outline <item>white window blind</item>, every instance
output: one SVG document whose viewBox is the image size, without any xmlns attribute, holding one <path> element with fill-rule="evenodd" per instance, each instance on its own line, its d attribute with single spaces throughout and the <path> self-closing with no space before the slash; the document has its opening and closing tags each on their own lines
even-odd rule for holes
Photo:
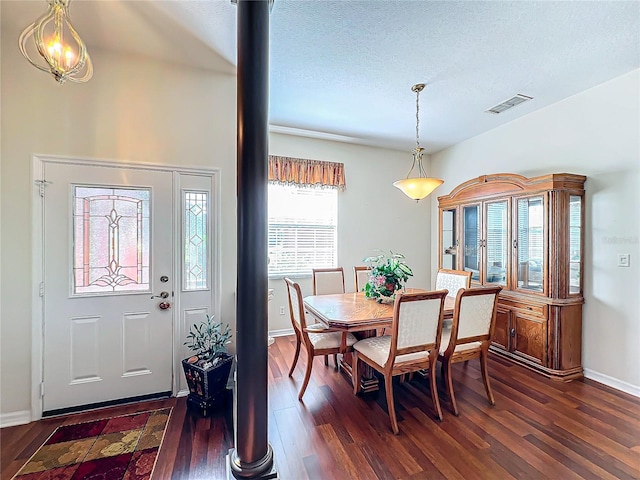
<svg viewBox="0 0 640 480">
<path fill-rule="evenodd" d="M 268 249 L 269 261 L 268 272 L 270 277 L 310 275 L 313 268 L 333 267 L 337 265 L 337 189 L 320 189 L 310 187 L 269 184 L 268 221 Z"/>
</svg>

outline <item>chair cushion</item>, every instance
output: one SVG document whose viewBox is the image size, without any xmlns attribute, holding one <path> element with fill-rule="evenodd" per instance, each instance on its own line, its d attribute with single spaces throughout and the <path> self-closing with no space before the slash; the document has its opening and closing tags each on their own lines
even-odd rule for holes
<svg viewBox="0 0 640 480">
<path fill-rule="evenodd" d="M 308 333 L 308 336 L 315 350 L 316 349 L 339 348 L 341 344 L 342 332 L 329 332 L 325 333 Z M 347 333 L 346 340 L 346 346 L 352 346 L 358 341 L 351 333 Z"/>
<path fill-rule="evenodd" d="M 444 354 L 449 344 L 450 339 L 451 335 L 451 327 L 443 329 L 442 334 L 440 346 L 440 354 Z M 478 349 L 482 346 L 480 341 L 457 345 L 453 353 L 469 350 Z"/>
<path fill-rule="evenodd" d="M 367 338 L 359 341 L 352 347 L 356 350 L 374 361 L 381 366 L 385 366 L 389 356 L 391 341 L 391 336 L 385 335 L 386 336 L 373 337 Z M 397 356 L 395 360 L 394 365 L 404 362 L 427 358 L 430 352 L 418 352 L 414 353 Z"/>
</svg>

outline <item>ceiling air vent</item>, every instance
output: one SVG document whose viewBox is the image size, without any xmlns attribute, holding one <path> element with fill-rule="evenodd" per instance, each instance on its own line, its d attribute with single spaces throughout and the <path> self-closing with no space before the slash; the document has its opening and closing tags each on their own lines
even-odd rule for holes
<svg viewBox="0 0 640 480">
<path fill-rule="evenodd" d="M 497 114 L 501 113 L 520 104 L 532 99 L 534 97 L 525 96 L 527 95 L 518 94 L 513 97 L 508 99 L 501 103 L 496 105 L 485 111 L 486 113 Z"/>
</svg>

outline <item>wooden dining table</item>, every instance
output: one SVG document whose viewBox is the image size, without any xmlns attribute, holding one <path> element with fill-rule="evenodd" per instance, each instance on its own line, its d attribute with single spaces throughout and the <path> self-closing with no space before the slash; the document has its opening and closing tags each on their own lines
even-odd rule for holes
<svg viewBox="0 0 640 480">
<path fill-rule="evenodd" d="M 380 303 L 373 299 L 366 298 L 363 292 L 351 293 L 308 296 L 304 298 L 305 311 L 317 321 L 334 330 L 354 333 L 360 339 L 378 335 L 376 331 L 392 326 L 394 303 Z M 365 392 L 378 390 L 378 380 L 370 367 L 364 365 L 362 387 Z M 351 378 L 352 374 L 352 354 L 348 352 L 343 354 L 339 367 Z M 455 305 L 455 298 L 445 296 L 444 313 L 444 319 L 452 318 Z M 420 289 L 406 289 L 406 293 L 417 293 L 427 291 Z"/>
</svg>

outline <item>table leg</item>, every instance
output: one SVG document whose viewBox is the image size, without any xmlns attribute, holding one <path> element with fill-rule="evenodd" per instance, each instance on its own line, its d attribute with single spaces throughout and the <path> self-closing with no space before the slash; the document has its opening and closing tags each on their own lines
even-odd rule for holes
<svg viewBox="0 0 640 480">
<path fill-rule="evenodd" d="M 361 362 L 362 373 L 361 386 L 363 392 L 370 392 L 379 390 L 379 381 L 375 374 L 375 370 L 363 362 Z M 340 363 L 340 367 L 345 374 L 350 378 L 353 384 L 352 366 L 353 356 L 352 352 L 348 352 L 343 355 Z M 367 330 L 369 331 L 355 332 L 354 335 L 359 339 L 361 339 L 376 336 L 376 330 Z"/>
</svg>

